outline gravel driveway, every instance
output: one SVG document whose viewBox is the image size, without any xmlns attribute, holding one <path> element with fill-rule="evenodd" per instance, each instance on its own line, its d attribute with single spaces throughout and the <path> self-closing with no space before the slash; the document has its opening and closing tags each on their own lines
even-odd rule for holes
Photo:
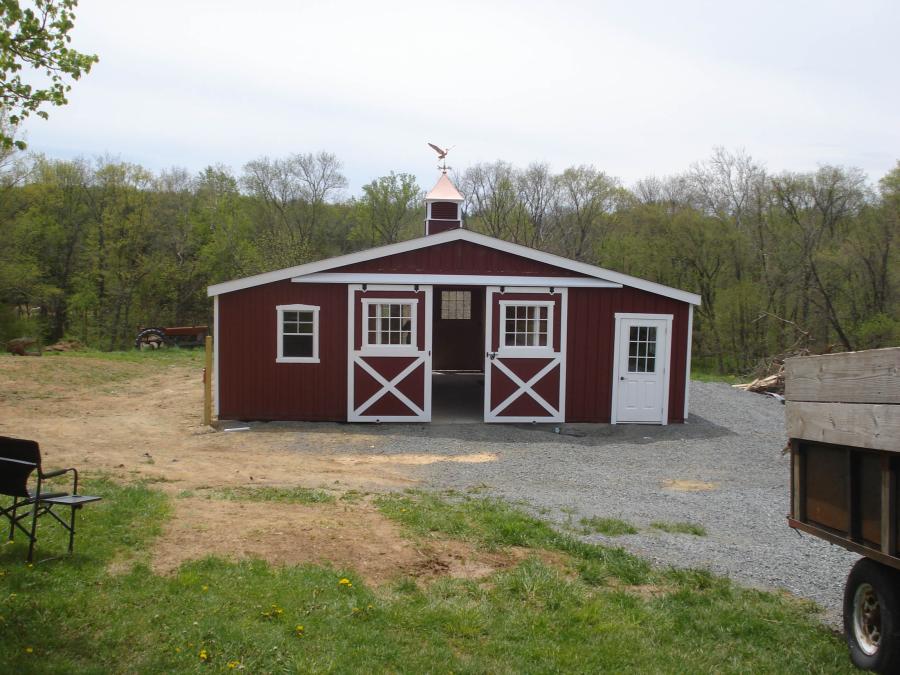
<svg viewBox="0 0 900 675">
<path fill-rule="evenodd" d="M 386 454 L 437 453 L 444 455 L 497 454 L 497 461 L 478 463 L 444 461 L 406 468 L 432 488 L 466 490 L 478 486 L 480 494 L 491 494 L 522 503 L 532 511 L 561 524 L 576 523 L 580 518 L 594 516 L 622 518 L 639 528 L 639 534 L 614 537 L 591 535 L 583 539 L 620 545 L 659 564 L 707 568 L 746 585 L 769 589 L 780 588 L 813 600 L 825 608 L 827 623 L 839 624 L 843 583 L 856 555 L 807 535 L 800 535 L 786 526 L 789 497 L 789 457 L 781 452 L 785 444 L 783 405 L 771 398 L 736 390 L 725 384 L 692 382 L 690 423 L 666 426 L 610 425 L 564 425 L 558 435 L 551 426 L 462 424 L 365 426 L 365 433 L 386 437 L 376 451 Z M 704 525 L 709 535 L 670 534 L 648 528 L 652 521 L 687 521 Z M 712 483 L 712 489 L 686 491 L 665 486 L 670 480 Z"/>
</svg>

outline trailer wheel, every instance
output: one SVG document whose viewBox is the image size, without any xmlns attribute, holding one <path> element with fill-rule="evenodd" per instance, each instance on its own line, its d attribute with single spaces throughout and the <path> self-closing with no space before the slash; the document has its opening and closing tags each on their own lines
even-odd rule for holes
<svg viewBox="0 0 900 675">
<path fill-rule="evenodd" d="M 900 672 L 900 572 L 867 558 L 861 558 L 853 567 L 846 582 L 843 606 L 843 623 L 852 661 L 857 667 L 882 673 Z"/>
<path fill-rule="evenodd" d="M 149 328 L 141 331 L 137 336 L 135 342 L 135 348 L 142 350 L 151 349 L 158 349 L 167 345 L 164 331 L 156 328 Z"/>
</svg>

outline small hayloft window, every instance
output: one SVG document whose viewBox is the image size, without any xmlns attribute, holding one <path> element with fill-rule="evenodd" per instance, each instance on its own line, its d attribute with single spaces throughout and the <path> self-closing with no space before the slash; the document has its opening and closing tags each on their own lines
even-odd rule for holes
<svg viewBox="0 0 900 675">
<path fill-rule="evenodd" d="M 319 307 L 306 305 L 283 305 L 277 307 L 277 362 L 284 363 L 319 363 L 318 347 L 319 327 Z"/>
<path fill-rule="evenodd" d="M 501 301 L 502 315 L 500 348 L 519 348 L 552 349 L 553 341 L 553 302 L 537 302 L 509 303 Z"/>
<path fill-rule="evenodd" d="M 454 291 L 441 291 L 441 319 L 448 320 L 466 320 L 471 319 L 471 291 L 461 290 Z"/>
<path fill-rule="evenodd" d="M 416 303 L 409 301 L 390 303 L 364 301 L 366 316 L 366 329 L 364 333 L 364 343 L 368 346 L 374 345 L 396 347 L 405 347 L 417 344 L 416 335 Z"/>
</svg>

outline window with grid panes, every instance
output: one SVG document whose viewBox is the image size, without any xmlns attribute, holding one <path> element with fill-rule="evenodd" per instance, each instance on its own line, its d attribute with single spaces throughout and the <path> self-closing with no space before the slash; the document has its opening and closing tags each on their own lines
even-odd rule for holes
<svg viewBox="0 0 900 675">
<path fill-rule="evenodd" d="M 549 343 L 549 307 L 532 305 L 505 305 L 504 346 L 513 347 L 547 347 Z"/>
<path fill-rule="evenodd" d="M 408 303 L 375 303 L 367 305 L 367 344 L 374 345 L 413 345 L 414 327 L 412 321 L 412 305 Z"/>
<path fill-rule="evenodd" d="M 656 327 L 648 326 L 631 326 L 629 333 L 629 348 L 628 373 L 652 373 L 656 371 Z"/>
<path fill-rule="evenodd" d="M 471 291 L 441 291 L 441 319 L 454 320 L 466 320 L 471 319 Z"/>
<path fill-rule="evenodd" d="M 277 307 L 278 321 L 278 347 L 277 360 L 282 361 L 309 362 L 318 362 L 318 307 L 305 305 L 286 305 Z"/>
</svg>

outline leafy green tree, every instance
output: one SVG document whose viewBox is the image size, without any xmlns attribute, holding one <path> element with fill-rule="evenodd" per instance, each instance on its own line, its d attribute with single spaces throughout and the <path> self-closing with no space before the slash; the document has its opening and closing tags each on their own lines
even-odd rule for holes
<svg viewBox="0 0 900 675">
<path fill-rule="evenodd" d="M 46 119 L 49 114 L 41 108 L 46 104 L 53 106 L 61 106 L 67 103 L 66 93 L 72 88 L 67 79 L 77 80 L 89 72 L 98 59 L 97 55 L 83 54 L 69 47 L 70 32 L 74 26 L 76 0 L 0 0 L 0 108 L 6 112 L 9 124 L 15 127 L 33 113 Z M 14 146 L 24 150 L 26 145 L 0 126 L 0 147 L 8 148 Z M 40 81 L 37 85 L 30 83 L 36 80 Z"/>
<path fill-rule="evenodd" d="M 372 245 L 395 243 L 405 237 L 421 232 L 423 221 L 420 207 L 421 191 L 414 178 L 411 174 L 391 172 L 389 175 L 380 177 L 363 186 L 363 195 L 359 202 L 362 229 Z M 420 228 L 415 233 L 411 230 L 417 226 Z"/>
</svg>

